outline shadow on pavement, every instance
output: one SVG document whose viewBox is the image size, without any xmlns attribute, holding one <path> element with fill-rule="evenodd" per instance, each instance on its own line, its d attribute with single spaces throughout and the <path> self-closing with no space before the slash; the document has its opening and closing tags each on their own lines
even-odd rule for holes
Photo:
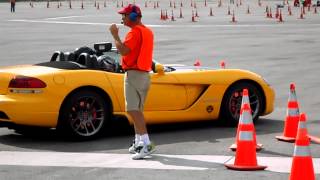
<svg viewBox="0 0 320 180">
<path fill-rule="evenodd" d="M 96 139 L 83 141 L 75 140 L 61 136 L 54 130 L 40 131 L 35 131 L 26 135 L 23 135 L 15 133 L 11 133 L 0 136 L 0 143 L 6 145 L 23 148 L 69 152 L 81 152 L 100 151 L 111 150 L 128 149 L 134 134 L 132 126 L 121 124 L 119 125 L 115 124 L 112 128 L 101 137 Z M 148 126 L 148 130 L 151 137 L 156 143 L 158 145 L 164 145 L 177 143 L 196 142 L 206 142 L 213 143 L 222 142 L 218 139 L 232 138 L 235 137 L 236 131 L 236 127 L 225 127 L 214 121 L 203 121 L 201 122 L 196 122 L 182 123 L 158 125 L 152 125 Z M 257 135 L 270 134 L 280 132 L 282 131 L 283 122 L 281 121 L 266 119 L 260 119 L 255 126 Z"/>
</svg>

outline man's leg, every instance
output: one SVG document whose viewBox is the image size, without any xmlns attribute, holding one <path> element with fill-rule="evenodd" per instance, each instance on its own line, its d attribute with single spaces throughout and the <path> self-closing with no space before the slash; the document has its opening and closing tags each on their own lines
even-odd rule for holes
<svg viewBox="0 0 320 180">
<path fill-rule="evenodd" d="M 135 133 L 138 134 L 142 135 L 147 133 L 147 130 L 145 122 L 143 113 L 139 111 L 128 111 L 128 113 L 132 118 L 134 123 Z"/>
</svg>

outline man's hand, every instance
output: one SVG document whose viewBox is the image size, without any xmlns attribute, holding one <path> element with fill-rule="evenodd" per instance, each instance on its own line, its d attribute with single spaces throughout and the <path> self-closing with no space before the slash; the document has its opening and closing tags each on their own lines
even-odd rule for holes
<svg viewBox="0 0 320 180">
<path fill-rule="evenodd" d="M 113 23 L 109 28 L 109 29 L 111 33 L 115 40 L 117 37 L 119 37 L 118 32 L 119 34 L 119 29 L 115 23 Z"/>
</svg>

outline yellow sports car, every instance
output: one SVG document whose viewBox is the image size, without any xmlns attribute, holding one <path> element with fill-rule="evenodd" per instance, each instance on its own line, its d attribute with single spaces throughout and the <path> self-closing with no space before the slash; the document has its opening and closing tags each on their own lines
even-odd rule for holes
<svg viewBox="0 0 320 180">
<path fill-rule="evenodd" d="M 79 48 L 72 52 L 55 52 L 50 61 L 33 65 L 20 65 L 0 68 L 0 126 L 15 129 L 21 129 L 25 127 L 33 127 L 54 128 L 77 138 L 88 138 L 95 137 L 103 132 L 104 128 L 110 126 L 110 120 L 118 116 L 127 117 L 128 122 L 133 123 L 126 113 L 123 89 L 124 74 L 119 63 L 120 56 L 110 42 L 94 43 L 94 48 L 84 47 Z M 243 89 L 248 88 L 253 118 L 257 120 L 259 116 L 268 114 L 273 111 L 275 94 L 270 86 L 261 76 L 249 71 L 237 69 L 217 69 L 199 66 L 171 65 L 163 65 L 154 61 L 153 70 L 150 74 L 152 83 L 146 101 L 144 112 L 147 124 L 210 120 L 219 120 L 229 125 L 236 125 L 238 121 Z"/>
</svg>

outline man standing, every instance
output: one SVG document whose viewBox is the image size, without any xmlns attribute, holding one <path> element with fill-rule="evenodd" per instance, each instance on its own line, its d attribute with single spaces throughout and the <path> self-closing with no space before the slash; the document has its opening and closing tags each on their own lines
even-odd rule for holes
<svg viewBox="0 0 320 180">
<path fill-rule="evenodd" d="M 10 0 L 11 6 L 11 13 L 14 13 L 15 11 L 15 6 L 16 0 Z"/>
<path fill-rule="evenodd" d="M 129 153 L 134 153 L 133 159 L 141 159 L 148 155 L 150 155 L 155 149 L 154 145 L 150 142 L 143 113 L 144 104 L 150 84 L 150 80 L 149 71 L 151 71 L 153 51 L 153 34 L 152 30 L 142 24 L 141 20 L 142 16 L 141 9 L 136 5 L 130 4 L 117 12 L 122 15 L 123 24 L 131 28 L 125 38 L 124 42 L 121 41 L 119 35 L 119 29 L 116 24 L 112 24 L 109 29 L 114 39 L 116 48 L 122 56 L 122 67 L 125 71 L 124 90 L 125 95 L 126 111 L 133 120 L 135 132 L 135 141 L 129 149 Z"/>
</svg>

